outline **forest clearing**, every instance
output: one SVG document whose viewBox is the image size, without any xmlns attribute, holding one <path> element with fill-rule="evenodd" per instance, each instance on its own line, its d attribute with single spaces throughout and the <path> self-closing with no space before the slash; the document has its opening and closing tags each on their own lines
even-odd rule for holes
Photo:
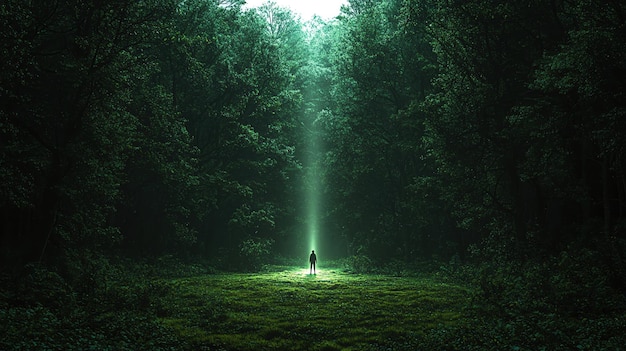
<svg viewBox="0 0 626 351">
<path fill-rule="evenodd" d="M 196 346 L 212 345 L 215 349 L 234 350 L 340 350 L 419 349 L 428 335 L 439 329 L 444 330 L 467 322 L 462 311 L 471 296 L 467 288 L 426 279 L 407 278 L 378 275 L 360 275 L 343 273 L 338 269 L 322 270 L 313 276 L 305 269 L 285 266 L 286 270 L 257 274 L 230 274 L 203 276 L 173 280 L 168 283 L 170 293 L 165 301 L 161 323 L 175 329 L 176 333 Z"/>
<path fill-rule="evenodd" d="M 312 276 L 306 267 L 274 265 L 255 273 L 231 273 L 208 271 L 192 265 L 178 265 L 177 270 L 163 268 L 177 266 L 171 260 L 154 264 L 137 266 L 111 281 L 107 290 L 87 299 L 82 296 L 72 299 L 67 286 L 52 287 L 56 275 L 32 273 L 30 287 L 22 285 L 13 289 L 18 295 L 0 291 L 4 297 L 13 299 L 12 307 L 0 308 L 0 324 L 7 326 L 0 334 L 0 350 L 220 350 L 224 351 L 275 350 L 529 350 L 623 350 L 626 319 L 623 313 L 623 297 L 615 296 L 597 302 L 602 308 L 576 312 L 569 310 L 582 302 L 569 293 L 572 306 L 557 306 L 548 301 L 529 302 L 509 291 L 502 291 L 496 302 L 470 280 L 473 268 L 465 267 L 452 274 L 445 266 L 429 272 L 403 269 L 382 274 L 356 274 L 338 261 L 333 267 L 324 267 Z"/>
<path fill-rule="evenodd" d="M 64 0 L 42 1 L 6 0 L 0 1 L 0 351 L 39 350 L 87 351 L 407 350 L 486 351 L 625 350 L 626 332 L 626 1 L 576 0 L 335 0 L 334 15 L 310 17 L 294 12 L 296 3 L 317 10 L 328 1 L 164 0 Z M 320 258 L 318 275 L 307 275 L 308 263 L 316 262 Z"/>
<path fill-rule="evenodd" d="M 160 322 L 171 330 L 191 350 L 344 350 L 549 350 L 621 350 L 624 344 L 623 328 L 626 324 L 626 318 L 617 311 L 600 315 L 573 316 L 566 314 L 533 312 L 523 316 L 510 300 L 509 314 L 486 309 L 479 292 L 468 284 L 444 278 L 439 273 L 423 274 L 404 271 L 397 274 L 353 274 L 339 267 L 326 268 L 313 275 L 304 267 L 272 266 L 264 273 L 203 275 L 164 281 L 166 293 L 159 306 Z"/>
</svg>

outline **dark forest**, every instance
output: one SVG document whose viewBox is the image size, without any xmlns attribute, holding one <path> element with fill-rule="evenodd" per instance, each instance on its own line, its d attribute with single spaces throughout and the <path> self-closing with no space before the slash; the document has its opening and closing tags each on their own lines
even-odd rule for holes
<svg viewBox="0 0 626 351">
<path fill-rule="evenodd" d="M 0 10 L 0 350 L 626 350 L 626 28 L 626 3 L 609 0 L 350 0 L 336 19 L 303 21 L 297 15 L 270 2 L 257 9 L 245 9 L 245 0 L 2 0 Z M 316 250 L 318 273 L 310 274 L 309 253 Z"/>
</svg>

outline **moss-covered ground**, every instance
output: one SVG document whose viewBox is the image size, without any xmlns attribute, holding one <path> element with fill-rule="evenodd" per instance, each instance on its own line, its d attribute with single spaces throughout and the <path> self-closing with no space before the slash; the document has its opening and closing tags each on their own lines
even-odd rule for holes
<svg viewBox="0 0 626 351">
<path fill-rule="evenodd" d="M 313 276 L 306 270 L 290 267 L 283 267 L 272 272 L 249 274 L 227 274 L 207 275 L 177 279 L 167 281 L 168 293 L 161 301 L 160 321 L 196 349 L 228 350 L 420 350 L 433 331 L 465 323 L 463 309 L 471 295 L 467 288 L 423 278 L 349 274 L 337 269 L 321 269 Z"/>
<path fill-rule="evenodd" d="M 0 342 L 1 351 L 42 350 L 162 351 L 331 350 L 360 350 L 533 351 L 537 350 L 554 351 L 626 351 L 626 300 L 620 292 L 588 280 L 564 280 L 562 271 L 545 279 L 528 269 L 522 270 L 524 279 L 505 269 L 480 276 L 485 282 L 476 279 L 478 267 L 406 269 L 401 266 L 384 270 L 385 274 L 352 274 L 340 269 L 322 267 L 315 276 L 301 268 L 272 266 L 260 273 L 219 273 L 199 265 L 179 265 L 170 260 L 148 265 L 120 265 L 124 270 L 109 269 L 114 274 L 96 289 L 78 291 L 65 284 L 58 274 L 34 267 L 23 279 L 14 281 L 0 275 Z"/>
</svg>

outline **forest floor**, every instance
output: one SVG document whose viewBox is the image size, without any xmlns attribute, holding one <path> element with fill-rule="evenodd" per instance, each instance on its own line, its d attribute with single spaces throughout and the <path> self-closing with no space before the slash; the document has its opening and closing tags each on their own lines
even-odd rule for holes
<svg viewBox="0 0 626 351">
<path fill-rule="evenodd" d="M 445 283 L 430 279 L 376 275 L 350 274 L 338 269 L 321 268 L 313 276 L 305 269 L 289 267 L 274 267 L 275 271 L 252 274 L 222 274 L 191 277 L 171 280 L 167 283 L 171 288 L 162 301 L 160 321 L 197 349 L 228 350 L 408 350 L 430 349 L 425 344 L 434 331 L 440 331 L 469 322 L 464 316 L 463 311 L 471 295 L 467 287 Z M 440 343 L 441 334 L 436 337 Z"/>
<path fill-rule="evenodd" d="M 524 300 L 524 291 L 504 290 L 492 300 L 466 277 L 473 267 L 450 274 L 442 270 L 404 270 L 382 274 L 354 274 L 343 268 L 322 267 L 312 276 L 305 267 L 270 266 L 258 273 L 223 273 L 193 265 L 176 265 L 167 260 L 158 265 L 121 265 L 117 274 L 94 294 L 76 293 L 54 273 L 36 269 L 17 285 L 6 279 L 0 283 L 0 344 L 0 351 L 27 350 L 205 351 L 294 350 L 320 351 L 441 350 L 455 351 L 608 350 L 626 350 L 626 299 L 621 295 L 576 296 L 564 289 L 567 299 L 554 304 L 540 297 Z M 584 305 L 596 301 L 597 307 L 583 309 Z"/>
</svg>

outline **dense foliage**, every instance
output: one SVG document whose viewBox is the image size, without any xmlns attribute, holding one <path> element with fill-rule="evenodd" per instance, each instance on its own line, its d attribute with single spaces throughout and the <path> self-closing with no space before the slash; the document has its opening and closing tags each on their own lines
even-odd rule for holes
<svg viewBox="0 0 626 351">
<path fill-rule="evenodd" d="M 226 257 L 246 253 L 239 246 L 248 241 L 263 242 L 280 239 L 293 224 L 293 190 L 298 184 L 300 165 L 293 152 L 297 121 L 302 102 L 303 68 L 307 56 L 302 29 L 290 13 L 269 4 L 259 13 L 241 10 L 239 2 L 157 0 L 132 4 L 110 2 L 56 1 L 46 4 L 31 4 L 20 1 L 3 2 L 2 133 L 2 173 L 3 261 L 15 265 L 33 261 L 64 265 L 57 260 L 91 250 L 106 252 L 121 250 L 133 255 L 193 252 L 204 255 L 217 255 L 220 247 Z M 277 30 L 268 25 L 267 18 L 271 18 Z"/>
<path fill-rule="evenodd" d="M 61 309 L 98 295 L 112 298 L 107 283 L 114 270 L 109 261 L 123 257 L 135 260 L 171 255 L 201 261 L 224 270 L 257 270 L 274 258 L 307 256 L 306 228 L 312 212 L 319 223 L 321 261 L 330 256 L 347 257 L 353 269 L 365 271 L 432 260 L 445 263 L 443 270 L 475 287 L 488 312 L 513 320 L 515 316 L 585 315 L 620 312 L 626 287 L 626 7 L 619 1 L 580 0 L 460 1 L 428 0 L 350 0 L 336 19 L 326 22 L 316 18 L 305 24 L 289 11 L 272 3 L 247 11 L 243 0 L 45 1 L 4 0 L 0 5 L 0 242 L 1 317 L 7 320 L 28 320 L 26 313 L 56 319 L 44 306 Z M 511 323 L 521 329 L 528 320 L 522 318 Z M 158 333 L 158 326 L 147 324 L 148 333 Z M 315 209 L 308 195 L 316 192 Z"/>
</svg>

